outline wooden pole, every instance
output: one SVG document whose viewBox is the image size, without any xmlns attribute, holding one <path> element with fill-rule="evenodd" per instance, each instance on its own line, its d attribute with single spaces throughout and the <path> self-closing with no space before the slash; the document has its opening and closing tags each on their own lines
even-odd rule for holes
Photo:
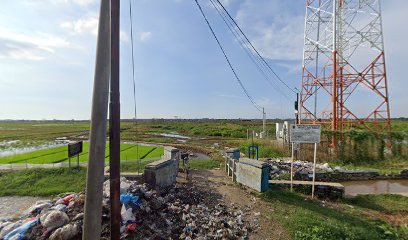
<svg viewBox="0 0 408 240">
<path fill-rule="evenodd" d="M 98 34 L 96 59 L 94 81 L 91 122 L 89 158 L 87 172 L 87 181 L 84 216 L 83 234 L 81 239 L 89 240 L 100 239 L 102 210 L 104 170 L 105 149 L 106 141 L 106 129 L 107 121 L 108 99 L 110 71 L 110 29 L 109 24 L 110 20 L 109 5 L 109 0 L 101 0 Z"/>
</svg>

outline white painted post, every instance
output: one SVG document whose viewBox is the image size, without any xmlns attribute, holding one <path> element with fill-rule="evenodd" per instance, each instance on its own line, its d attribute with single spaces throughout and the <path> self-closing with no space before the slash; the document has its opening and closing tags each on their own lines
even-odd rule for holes
<svg viewBox="0 0 408 240">
<path fill-rule="evenodd" d="M 316 163 L 317 147 L 317 143 L 315 143 L 314 146 L 314 157 L 313 172 L 313 176 L 312 191 L 312 200 L 314 197 L 315 183 L 315 179 Z"/>
<path fill-rule="evenodd" d="M 291 191 L 293 191 L 293 170 L 294 154 L 294 144 L 292 141 L 292 150 L 291 165 Z"/>
</svg>

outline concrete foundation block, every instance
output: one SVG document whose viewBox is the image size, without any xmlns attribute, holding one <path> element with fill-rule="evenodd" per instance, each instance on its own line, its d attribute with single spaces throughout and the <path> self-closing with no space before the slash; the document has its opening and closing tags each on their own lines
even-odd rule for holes
<svg viewBox="0 0 408 240">
<path fill-rule="evenodd" d="M 239 162 L 236 163 L 236 176 L 237 182 L 242 184 L 255 190 L 261 192 L 267 191 L 269 184 L 269 176 L 270 168 L 268 164 L 264 162 L 252 159 L 245 158 L 241 158 Z"/>
<path fill-rule="evenodd" d="M 161 160 L 150 163 L 145 166 L 144 175 L 144 179 L 147 184 L 153 188 L 156 189 L 166 188 L 172 186 L 176 183 L 176 179 L 178 171 L 178 160 L 166 159 L 168 160 Z"/>
</svg>

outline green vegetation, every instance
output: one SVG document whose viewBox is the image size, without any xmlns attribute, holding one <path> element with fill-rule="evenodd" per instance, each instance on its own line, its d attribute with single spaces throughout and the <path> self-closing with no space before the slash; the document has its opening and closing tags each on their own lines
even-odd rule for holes
<svg viewBox="0 0 408 240">
<path fill-rule="evenodd" d="M 408 197 L 406 197 L 399 195 L 385 194 L 387 195 L 360 195 L 356 197 L 349 199 L 345 199 L 344 202 L 358 206 L 362 208 L 389 213 L 408 213 Z"/>
<path fill-rule="evenodd" d="M 199 160 L 201 159 L 193 159 L 195 160 L 190 160 L 188 164 L 190 170 L 207 170 L 217 168 L 221 167 L 220 166 L 220 161 L 215 160 L 211 159 Z M 182 160 L 180 163 L 180 167 L 182 167 Z"/>
<path fill-rule="evenodd" d="M 281 146 L 274 145 L 270 140 L 267 140 L 258 139 L 254 140 L 254 146 L 258 146 L 259 152 L 259 158 L 267 158 L 282 157 L 286 155 L 285 152 Z M 239 147 L 240 151 L 246 155 L 248 155 L 248 147 L 252 145 L 252 141 L 247 140 L 241 141 L 243 140 L 239 141 L 232 142 L 232 144 L 238 145 L 239 143 Z M 255 155 L 255 149 L 251 154 L 251 155 Z"/>
<path fill-rule="evenodd" d="M 408 239 L 408 230 L 405 226 L 398 227 L 394 227 L 384 221 L 376 219 L 372 219 L 364 214 L 368 209 L 359 207 L 363 201 L 369 202 L 373 205 L 380 205 L 384 203 L 391 204 L 399 204 L 399 208 L 404 206 L 398 203 L 402 200 L 398 198 L 385 196 L 378 199 L 369 197 L 364 199 L 358 198 L 355 200 L 350 200 L 347 204 L 357 204 L 352 206 L 342 203 L 325 203 L 329 206 L 325 206 L 321 202 L 305 199 L 305 196 L 297 193 L 292 193 L 287 190 L 275 187 L 262 195 L 263 199 L 271 203 L 274 211 L 267 216 L 276 221 L 281 222 L 294 239 L 332 240 L 345 239 L 368 239 L 372 240 L 393 239 Z M 403 199 L 407 201 L 408 197 Z M 384 205 L 383 208 L 389 208 Z"/>
<path fill-rule="evenodd" d="M 15 163 L 43 164 L 48 163 L 57 163 L 61 162 L 68 161 L 67 152 L 67 146 L 58 147 L 45 149 L 27 153 L 12 155 L 5 157 L 0 158 L 0 164 Z M 121 160 L 136 160 L 139 156 L 141 159 L 156 158 L 160 157 L 163 153 L 163 147 L 140 146 L 133 144 L 121 144 Z M 83 152 L 79 156 L 80 162 L 84 162 L 88 161 L 89 155 L 88 151 L 89 149 L 89 142 L 83 142 Z M 109 152 L 106 148 L 106 155 L 105 159 L 108 160 L 109 158 Z M 76 161 L 75 157 L 70 161 Z"/>
<path fill-rule="evenodd" d="M 14 195 L 45 196 L 50 196 L 68 192 L 77 192 L 84 191 L 85 188 L 86 168 L 72 169 L 71 171 L 67 168 L 54 168 L 52 169 L 32 169 L 9 172 L 4 172 L 0 173 L 0 196 Z"/>
<path fill-rule="evenodd" d="M 121 140 L 126 141 L 136 141 L 160 143 L 177 143 L 177 139 L 161 136 L 162 133 L 174 133 L 191 137 L 184 145 L 212 148 L 216 142 L 220 149 L 227 147 L 239 147 L 242 153 L 247 154 L 247 147 L 252 143 L 246 140 L 247 129 L 254 130 L 258 132 L 262 130 L 262 120 L 214 120 L 210 119 L 196 120 L 181 120 L 177 121 L 161 119 L 152 120 L 122 121 L 121 126 Z M 371 169 L 378 170 L 382 173 L 398 173 L 403 169 L 408 167 L 408 121 L 404 119 L 392 120 L 392 148 L 390 149 L 372 133 L 357 127 L 341 136 L 337 134 L 337 137 L 342 139 L 343 144 L 340 144 L 336 151 L 331 151 L 329 146 L 332 135 L 327 131 L 323 134 L 321 143 L 318 147 L 318 161 L 323 163 L 327 162 L 333 166 L 342 166 L 352 169 Z M 0 151 L 9 147 L 30 147 L 53 142 L 58 137 L 66 137 L 72 139 L 87 138 L 89 134 L 89 121 L 29 121 L 13 122 L 1 121 L 0 126 Z M 259 146 L 260 157 L 274 157 L 289 156 L 288 148 L 271 142 L 256 139 L 255 143 Z M 44 156 L 40 158 L 35 156 L 30 163 L 39 162 L 62 162 L 66 157 L 65 153 L 52 155 L 50 151 L 49 157 Z M 313 160 L 313 146 L 305 144 L 302 148 L 301 160 Z M 129 160 L 135 157 L 136 148 L 122 149 L 122 159 Z M 275 122 L 267 121 L 267 130 L 273 138 L 275 130 Z M 11 159 L 0 158 L 0 163 L 17 162 L 26 163 L 26 159 Z M 86 161 L 87 153 L 83 152 L 80 161 Z M 138 150 L 141 156 L 146 153 L 143 148 Z M 4 141 L 20 140 L 8 145 Z M 47 152 L 39 152 L 46 156 Z"/>
<path fill-rule="evenodd" d="M 121 164 L 121 172 L 133 172 L 141 173 L 143 172 L 146 165 L 157 160 L 145 159 L 140 159 L 142 160 L 130 161 L 122 161 Z"/>
</svg>

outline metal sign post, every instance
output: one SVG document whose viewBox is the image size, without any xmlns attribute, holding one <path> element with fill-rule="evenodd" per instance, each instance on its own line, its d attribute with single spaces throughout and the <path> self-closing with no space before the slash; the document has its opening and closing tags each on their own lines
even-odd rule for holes
<svg viewBox="0 0 408 240">
<path fill-rule="evenodd" d="M 291 153 L 292 151 L 291 158 L 291 191 L 293 191 L 293 170 L 294 154 L 294 142 L 292 142 L 292 149 Z"/>
<path fill-rule="evenodd" d="M 83 142 L 81 141 L 77 142 L 68 144 L 68 155 L 69 165 L 69 169 L 71 169 L 71 157 L 76 156 L 77 156 L 77 167 L 79 167 L 79 155 L 83 150 Z"/>
<path fill-rule="evenodd" d="M 314 198 L 315 184 L 315 177 L 316 167 L 316 163 L 317 147 L 317 143 L 315 143 L 314 146 L 314 156 L 313 171 L 313 178 L 312 182 L 313 180 L 312 187 L 312 198 Z"/>
<path fill-rule="evenodd" d="M 315 182 L 316 161 L 317 155 L 317 143 L 320 143 L 321 139 L 321 125 L 309 124 L 301 124 L 299 125 L 291 125 L 290 130 L 290 141 L 292 144 L 292 149 L 291 172 L 291 192 L 293 189 L 293 172 L 294 150 L 294 146 L 296 142 L 296 144 L 303 143 L 314 143 L 314 152 L 313 169 L 312 192 L 312 198 L 314 198 Z"/>
</svg>

